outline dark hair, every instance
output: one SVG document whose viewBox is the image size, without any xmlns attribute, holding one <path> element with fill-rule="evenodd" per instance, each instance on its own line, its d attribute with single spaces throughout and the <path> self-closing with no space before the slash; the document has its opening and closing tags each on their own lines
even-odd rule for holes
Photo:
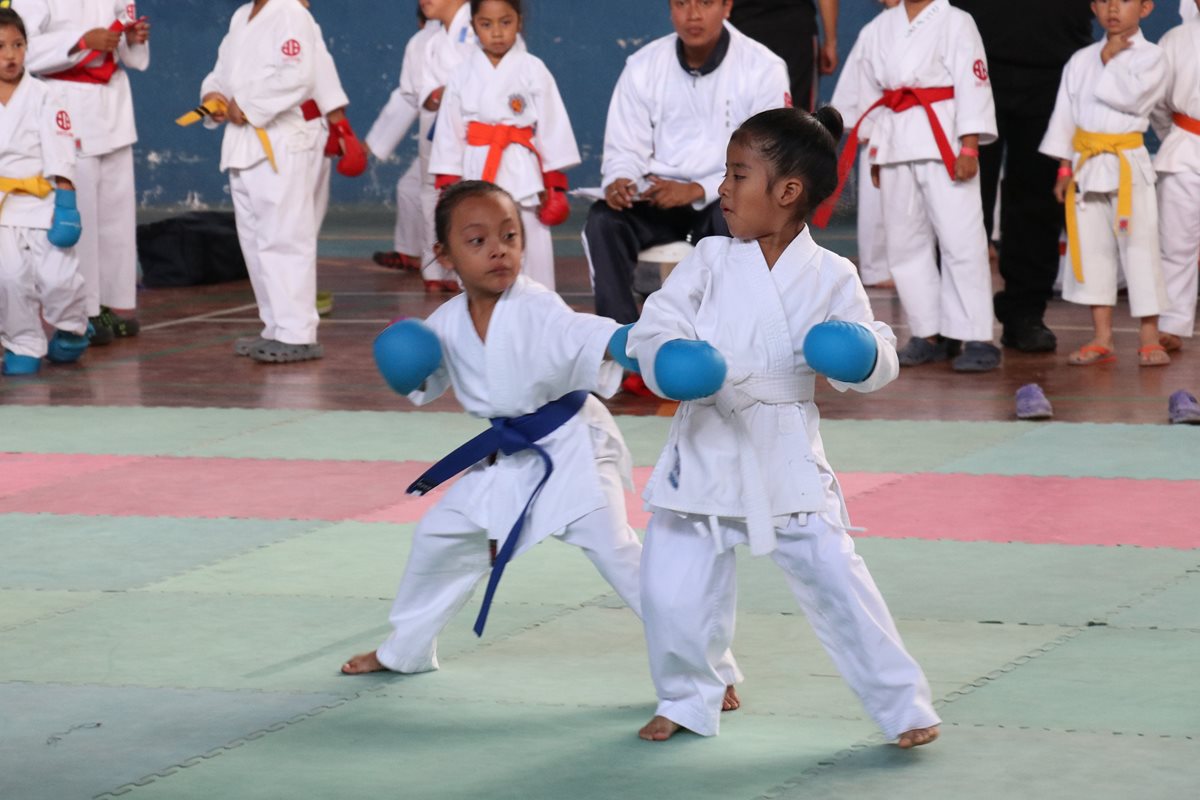
<svg viewBox="0 0 1200 800">
<path fill-rule="evenodd" d="M 444 247 L 448 246 L 450 228 L 454 212 L 461 203 L 470 198 L 493 194 L 509 200 L 518 211 L 517 220 L 521 227 L 522 241 L 525 233 L 523 222 L 520 215 L 520 209 L 513 197 L 504 189 L 493 183 L 475 180 L 467 180 L 452 185 L 443 191 L 435 210 L 435 241 Z"/>
<path fill-rule="evenodd" d="M 499 0 L 510 5 L 518 16 L 523 16 L 521 0 Z M 470 12 L 472 17 L 477 15 L 484 0 L 470 0 Z"/>
<path fill-rule="evenodd" d="M 23 19 L 14 11 L 9 8 L 0 8 L 0 28 L 7 27 L 13 27 L 17 29 L 23 39 L 28 40 L 28 37 Z"/>
<path fill-rule="evenodd" d="M 755 150 L 770 166 L 773 182 L 781 178 L 800 178 L 804 184 L 805 194 L 798 216 L 804 218 L 834 193 L 838 184 L 838 145 L 844 129 L 841 114 L 834 107 L 826 106 L 811 114 L 796 108 L 783 108 L 764 111 L 748 119 L 733 134 L 732 141 Z"/>
</svg>

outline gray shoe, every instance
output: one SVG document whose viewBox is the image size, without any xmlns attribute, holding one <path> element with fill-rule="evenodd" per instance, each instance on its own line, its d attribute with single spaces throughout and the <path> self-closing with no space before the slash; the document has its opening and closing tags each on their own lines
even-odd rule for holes
<svg viewBox="0 0 1200 800">
<path fill-rule="evenodd" d="M 954 361 L 952 366 L 955 371 L 973 373 L 990 371 L 999 367 L 1001 362 L 1001 351 L 995 346 L 987 342 L 966 342 L 963 351 Z"/>
<path fill-rule="evenodd" d="M 261 363 L 290 363 L 318 359 L 323 356 L 323 347 L 319 343 L 307 344 L 290 344 L 268 339 L 253 349 L 248 356 Z"/>
<path fill-rule="evenodd" d="M 239 337 L 235 340 L 233 349 L 236 356 L 250 356 L 252 351 L 267 341 L 267 340 L 260 336 L 247 336 L 245 337 Z"/>
<path fill-rule="evenodd" d="M 939 336 L 934 344 L 922 337 L 912 337 L 905 346 L 898 351 L 899 366 L 908 367 L 945 361 L 958 354 L 959 341 Z"/>
</svg>

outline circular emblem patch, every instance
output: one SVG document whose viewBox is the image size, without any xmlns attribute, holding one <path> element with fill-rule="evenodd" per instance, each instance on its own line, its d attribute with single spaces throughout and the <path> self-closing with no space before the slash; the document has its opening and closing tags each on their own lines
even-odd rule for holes
<svg viewBox="0 0 1200 800">
<path fill-rule="evenodd" d="M 285 56 L 292 57 L 300 56 L 301 51 L 301 45 L 296 39 L 290 39 L 282 45 L 282 52 Z"/>
<path fill-rule="evenodd" d="M 974 75 L 981 81 L 988 81 L 988 73 L 986 65 L 984 61 L 981 59 L 975 61 L 973 67 Z"/>
<path fill-rule="evenodd" d="M 56 123 L 59 129 L 63 131 L 71 131 L 71 121 L 67 111 L 59 111 L 56 115 Z"/>
</svg>

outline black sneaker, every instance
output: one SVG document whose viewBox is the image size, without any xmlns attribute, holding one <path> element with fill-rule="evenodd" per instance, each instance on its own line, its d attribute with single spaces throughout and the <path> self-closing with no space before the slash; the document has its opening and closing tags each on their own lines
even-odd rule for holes
<svg viewBox="0 0 1200 800">
<path fill-rule="evenodd" d="M 136 318 L 119 316 L 108 307 L 102 306 L 99 318 L 111 331 L 115 338 L 129 338 L 137 336 L 140 330 L 140 323 Z"/>
<path fill-rule="evenodd" d="M 104 321 L 103 312 L 100 316 L 89 317 L 89 322 L 92 328 L 89 340 L 91 346 L 104 346 L 112 343 L 115 337 L 113 329 Z"/>
<path fill-rule="evenodd" d="M 1057 339 L 1054 333 L 1046 326 L 1042 320 L 1023 320 L 1003 325 L 1001 343 L 1006 347 L 1025 353 L 1034 353 L 1055 352 L 1057 345 Z"/>
</svg>

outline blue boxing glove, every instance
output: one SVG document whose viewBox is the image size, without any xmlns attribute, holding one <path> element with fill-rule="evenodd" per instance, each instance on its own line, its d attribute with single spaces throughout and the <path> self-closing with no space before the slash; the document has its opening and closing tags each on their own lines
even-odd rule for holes
<svg viewBox="0 0 1200 800">
<path fill-rule="evenodd" d="M 832 379 L 847 383 L 858 383 L 867 379 L 874 370 L 878 355 L 878 346 L 875 336 L 866 326 L 848 321 L 834 320 L 820 323 L 812 327 L 805 338 L 803 348 L 806 361 L 813 370 Z"/>
<path fill-rule="evenodd" d="M 626 370 L 640 375 L 641 370 L 637 359 L 630 357 L 627 352 L 628 335 L 634 324 L 628 324 L 621 327 L 613 334 L 608 346 L 608 352 L 611 357 Z"/>
<path fill-rule="evenodd" d="M 56 247 L 64 249 L 73 247 L 80 239 L 82 230 L 81 219 L 76 202 L 76 191 L 60 188 L 55 190 L 55 209 L 51 226 L 48 232 L 49 242 Z"/>
<path fill-rule="evenodd" d="M 442 349 L 436 333 L 418 319 L 405 319 L 394 323 L 381 332 L 375 339 L 373 348 L 376 364 L 382 376 L 392 389 L 401 394 L 408 394 L 419 389 L 442 363 Z"/>
<path fill-rule="evenodd" d="M 716 393 L 724 383 L 727 372 L 726 362 L 719 352 L 707 342 L 693 340 L 677 339 L 668 342 L 659 349 L 654 366 L 656 380 L 664 396 L 670 399 L 682 401 L 696 400 Z"/>
</svg>

